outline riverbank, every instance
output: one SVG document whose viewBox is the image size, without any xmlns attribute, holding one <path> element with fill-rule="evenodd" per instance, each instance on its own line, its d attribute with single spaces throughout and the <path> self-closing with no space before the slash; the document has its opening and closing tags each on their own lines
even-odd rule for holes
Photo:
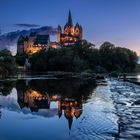
<svg viewBox="0 0 140 140">
<path fill-rule="evenodd" d="M 140 136 L 140 99 L 140 86 L 136 85 L 132 83 L 127 82 L 119 81 L 112 79 L 111 81 L 111 78 L 108 82 L 109 86 L 112 93 L 112 99 L 114 100 L 114 104 L 116 108 L 118 117 L 119 117 L 118 126 L 119 124 L 119 134 L 118 139 L 121 140 L 139 140 Z"/>
</svg>

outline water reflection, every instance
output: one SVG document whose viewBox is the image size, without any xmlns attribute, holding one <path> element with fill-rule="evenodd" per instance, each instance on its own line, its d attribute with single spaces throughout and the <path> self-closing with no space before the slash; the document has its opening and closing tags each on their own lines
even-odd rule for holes
<svg viewBox="0 0 140 140">
<path fill-rule="evenodd" d="M 0 120 L 1 118 L 1 112 L 2 114 L 1 109 L 1 104 L 0 107 Z"/>
<path fill-rule="evenodd" d="M 81 115 L 83 111 L 83 103 L 87 100 L 89 96 L 95 88 L 96 86 L 94 81 L 88 80 L 90 81 L 72 80 L 67 80 L 69 81 L 61 80 L 19 80 L 15 81 L 4 81 L 0 82 L 0 92 L 2 95 L 0 96 L 0 100 L 1 108 L 5 108 L 14 111 L 21 112 L 25 114 L 38 115 L 38 116 L 47 117 L 52 118 L 50 117 L 58 116 L 58 118 L 65 117 L 68 123 L 68 128 L 71 129 L 73 121 L 74 118 L 78 119 Z M 2 114 L 0 111 L 0 115 Z"/>
<path fill-rule="evenodd" d="M 0 127 L 0 139 L 7 140 L 14 140 L 18 139 L 23 140 L 40 140 L 38 139 L 44 140 L 48 139 L 55 140 L 59 139 L 60 140 L 99 140 L 103 139 L 106 140 L 111 140 L 115 138 L 115 136 L 118 131 L 116 114 L 114 114 L 115 110 L 111 96 L 110 88 L 109 84 L 103 83 L 97 83 L 97 87 L 95 81 L 89 80 L 38 80 L 10 80 L 0 81 L 0 108 L 1 112 Z"/>
<path fill-rule="evenodd" d="M 140 75 L 135 74 L 131 74 L 126 77 L 129 81 L 130 80 L 136 82 L 140 82 Z"/>
</svg>

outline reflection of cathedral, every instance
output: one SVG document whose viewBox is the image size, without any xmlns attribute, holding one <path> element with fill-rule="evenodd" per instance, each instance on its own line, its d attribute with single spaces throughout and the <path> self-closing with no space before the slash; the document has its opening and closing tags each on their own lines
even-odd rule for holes
<svg viewBox="0 0 140 140">
<path fill-rule="evenodd" d="M 64 111 L 64 114 L 66 118 L 68 121 L 69 125 L 69 129 L 71 129 L 71 127 L 74 115 L 76 118 L 79 118 L 82 113 L 82 102 L 83 101 L 79 102 L 73 99 L 65 98 L 64 99 L 60 98 L 58 101 L 58 116 L 61 117 L 62 115 L 62 111 Z"/>
<path fill-rule="evenodd" d="M 80 101 L 75 100 L 77 99 L 69 98 L 64 98 L 60 96 L 54 95 L 55 96 L 50 96 L 47 94 L 43 94 L 34 90 L 30 89 L 29 90 L 24 93 L 24 92 L 19 93 L 18 96 L 18 102 L 20 106 L 21 109 L 25 108 L 23 107 L 30 108 L 31 112 L 37 112 L 41 109 L 46 109 L 51 110 L 51 102 L 58 102 L 58 108 L 57 106 L 58 114 L 57 112 L 59 119 L 64 113 L 64 115 L 68 121 L 69 125 L 69 129 L 71 129 L 72 124 L 73 120 L 73 117 L 79 118 L 82 113 L 82 100 Z"/>
</svg>

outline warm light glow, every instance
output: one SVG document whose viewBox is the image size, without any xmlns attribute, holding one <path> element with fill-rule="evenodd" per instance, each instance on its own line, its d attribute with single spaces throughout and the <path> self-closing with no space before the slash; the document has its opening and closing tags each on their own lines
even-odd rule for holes
<svg viewBox="0 0 140 140">
<path fill-rule="evenodd" d="M 28 91 L 30 97 L 34 98 L 37 97 L 41 97 L 41 93 L 38 92 L 31 89 Z"/>
<path fill-rule="evenodd" d="M 51 101 L 56 101 L 58 98 L 58 96 L 56 95 L 52 96 L 51 97 Z"/>
<path fill-rule="evenodd" d="M 58 47 L 54 44 L 52 44 L 51 47 L 52 48 L 56 49 Z"/>
<path fill-rule="evenodd" d="M 43 48 L 41 47 L 36 47 L 38 46 L 34 47 L 36 46 L 28 48 L 27 47 L 27 51 L 26 52 L 30 54 L 33 54 L 41 50 Z"/>
</svg>

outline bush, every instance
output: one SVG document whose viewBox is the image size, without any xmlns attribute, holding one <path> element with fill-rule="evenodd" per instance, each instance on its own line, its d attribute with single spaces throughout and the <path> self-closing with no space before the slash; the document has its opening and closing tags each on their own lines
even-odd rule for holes
<svg viewBox="0 0 140 140">
<path fill-rule="evenodd" d="M 117 78 L 119 76 L 118 72 L 114 71 L 113 70 L 110 74 L 111 77 L 113 77 Z"/>
<path fill-rule="evenodd" d="M 84 72 L 91 74 L 93 73 L 93 70 L 89 69 L 85 69 L 87 70 L 84 70 Z"/>
<path fill-rule="evenodd" d="M 82 79 L 83 78 L 90 78 L 88 77 L 92 78 L 93 76 L 91 73 L 83 72 L 81 74 Z"/>
<path fill-rule="evenodd" d="M 15 56 L 16 62 L 19 66 L 24 66 L 26 58 L 29 57 L 25 54 L 18 54 Z"/>
<path fill-rule="evenodd" d="M 100 66 L 95 66 L 94 72 L 97 73 L 106 73 L 108 71 L 104 70 L 106 69 Z"/>
<path fill-rule="evenodd" d="M 0 72 L 1 76 L 5 76 L 16 73 L 17 71 L 17 66 L 15 60 L 15 59 L 12 55 L 10 51 L 5 49 L 5 50 L 0 51 L 0 59 L 1 57 L 0 62 Z"/>
</svg>

